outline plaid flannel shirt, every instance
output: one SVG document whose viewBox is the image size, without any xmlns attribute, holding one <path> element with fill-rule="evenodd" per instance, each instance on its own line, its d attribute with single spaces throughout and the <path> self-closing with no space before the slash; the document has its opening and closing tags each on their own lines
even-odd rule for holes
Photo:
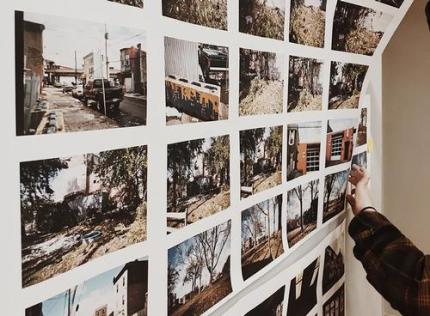
<svg viewBox="0 0 430 316">
<path fill-rule="evenodd" d="M 384 298 L 397 310 L 406 316 L 430 316 L 430 256 L 426 256 L 417 248 L 393 225 L 382 215 L 373 211 L 364 210 L 353 219 L 349 227 L 349 233 L 355 241 L 354 254 L 361 262 L 367 274 L 367 279 Z"/>
</svg>

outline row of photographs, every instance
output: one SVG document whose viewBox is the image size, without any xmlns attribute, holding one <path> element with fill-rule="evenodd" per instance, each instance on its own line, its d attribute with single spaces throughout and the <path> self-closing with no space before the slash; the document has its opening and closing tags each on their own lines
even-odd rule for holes
<svg viewBox="0 0 430 316">
<path fill-rule="evenodd" d="M 32 135 L 51 134 L 147 125 L 147 43 L 145 31 L 41 14 L 17 11 L 15 16 L 16 64 L 16 135 Z M 288 113 L 297 112 L 322 111 L 325 86 L 324 73 L 329 70 L 328 110 L 358 109 L 360 95 L 368 69 L 368 65 L 333 61 L 326 68 L 324 60 L 297 56 L 289 56 L 288 65 L 284 65 L 284 54 L 241 48 L 239 52 L 239 115 L 244 116 L 283 113 L 285 99 L 287 103 L 285 109 Z M 166 125 L 172 125 L 223 120 L 229 119 L 229 48 L 215 45 L 165 37 L 165 93 Z M 284 85 L 288 81 L 287 96 L 284 99 Z"/>
<path fill-rule="evenodd" d="M 201 233 L 168 250 L 167 287 L 168 316 L 197 316 L 203 314 L 227 297 L 233 292 L 231 280 L 231 222 L 228 221 Z M 26 309 L 26 316 L 36 316 L 87 315 L 147 315 L 148 303 L 148 258 L 140 258 L 94 277 L 55 296 Z M 345 226 L 343 225 L 336 230 L 341 232 L 325 247 L 322 271 L 322 281 L 319 286 L 318 277 L 320 271 L 321 255 L 290 281 L 290 291 L 288 297 L 288 308 L 287 315 L 306 316 L 317 305 L 317 287 L 321 286 L 322 294 L 326 294 L 343 279 L 345 268 Z M 284 286 L 265 301 L 250 311 L 245 315 L 282 315 L 285 288 Z M 342 285 L 324 305 L 324 315 L 344 315 L 344 291 Z M 260 237 L 262 243 L 271 244 L 270 239 Z M 338 309 L 339 313 L 333 314 L 333 309 Z M 335 301 L 341 304 L 331 304 Z"/>
</svg>

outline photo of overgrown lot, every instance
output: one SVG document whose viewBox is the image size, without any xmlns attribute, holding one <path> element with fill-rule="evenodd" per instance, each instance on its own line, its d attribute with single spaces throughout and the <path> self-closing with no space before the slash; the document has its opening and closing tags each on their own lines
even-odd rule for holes
<svg viewBox="0 0 430 316">
<path fill-rule="evenodd" d="M 287 199 L 287 236 L 289 247 L 292 247 L 317 228 L 319 189 L 319 180 L 313 180 L 306 184 L 299 185 L 288 192 Z"/>
<path fill-rule="evenodd" d="M 348 178 L 350 170 L 349 169 L 333 174 L 327 175 L 325 179 L 324 192 L 323 217 L 323 222 L 327 221 L 344 211 L 346 202 L 346 193 L 348 182 Z"/>
<path fill-rule="evenodd" d="M 382 12 L 378 12 L 372 9 L 358 5 L 341 1 L 337 1 L 333 25 L 332 48 L 334 50 L 366 55 L 373 55 L 388 26 L 391 22 L 392 16 Z"/>
<path fill-rule="evenodd" d="M 368 70 L 368 66 L 356 64 L 337 62 L 332 62 L 331 65 L 329 99 L 329 110 L 344 109 L 354 109 L 358 108 L 364 80 Z"/>
<path fill-rule="evenodd" d="M 252 276 L 284 253 L 282 238 L 282 194 L 257 204 L 242 212 L 241 226 L 242 246 L 242 275 L 245 280 Z"/>
<path fill-rule="evenodd" d="M 145 7 L 144 6 L 144 1 L 142 0 L 108 0 L 108 1 L 116 3 L 118 3 L 122 4 L 136 7 L 141 8 Z"/>
<path fill-rule="evenodd" d="M 320 170 L 321 133 L 322 127 L 321 122 L 305 122 L 307 123 L 289 124 L 287 128 L 287 137 L 288 141 L 287 146 L 287 179 L 292 180 L 309 173 L 315 172 Z"/>
<path fill-rule="evenodd" d="M 366 144 L 367 144 L 367 128 L 368 118 L 367 114 L 368 112 L 367 108 L 366 108 L 361 109 L 361 110 L 359 123 L 356 138 L 356 146 L 362 146 Z"/>
<path fill-rule="evenodd" d="M 190 23 L 223 30 L 227 30 L 227 0 L 162 0 L 162 11 L 164 16 Z"/>
<path fill-rule="evenodd" d="M 323 70 L 323 62 L 316 59 L 302 57 L 290 56 L 289 63 L 288 97 L 288 112 L 318 111 L 322 109 L 322 102 L 323 84 L 322 80 Z"/>
<path fill-rule="evenodd" d="M 168 158 L 167 171 L 167 224 L 169 233 L 228 208 L 230 204 L 230 144 L 228 135 L 188 141 L 179 143 L 169 144 L 167 151 Z"/>
<path fill-rule="evenodd" d="M 282 183 L 282 156 L 283 126 L 260 128 L 240 131 L 240 155 L 241 193 L 241 198 L 245 198 L 249 196 L 274 187 Z"/>
<path fill-rule="evenodd" d="M 239 31 L 243 33 L 280 40 L 284 40 L 285 9 L 285 1 L 281 0 L 239 0 Z"/>
<path fill-rule="evenodd" d="M 315 47 L 324 47 L 325 33 L 327 0 L 291 0 L 290 19 L 290 29 L 289 38 L 290 42 Z"/>
<path fill-rule="evenodd" d="M 216 304 L 232 292 L 230 273 L 230 260 L 231 252 L 230 248 L 231 240 L 231 222 L 229 221 L 201 233 L 168 250 L 168 316 L 175 316 L 183 315 L 190 316 L 199 316 Z"/>
<path fill-rule="evenodd" d="M 239 113 L 241 116 L 261 114 L 275 114 L 282 113 L 283 109 L 283 57 L 281 54 L 240 48 L 240 55 Z"/>
<path fill-rule="evenodd" d="M 366 169 L 368 168 L 367 155 L 367 151 L 366 151 L 359 154 L 353 156 L 352 164 L 355 165 L 362 167 Z"/>
<path fill-rule="evenodd" d="M 165 37 L 165 86 L 166 108 L 166 124 L 170 125 L 223 120 L 228 119 L 228 100 L 229 90 L 228 86 L 229 76 L 229 60 L 227 47 L 188 41 L 167 37 Z"/>
<path fill-rule="evenodd" d="M 246 316 L 282 316 L 283 306 L 284 304 L 285 286 L 283 286 L 263 302 L 249 312 L 244 315 Z"/>
<path fill-rule="evenodd" d="M 404 1 L 405 0 L 375 0 L 377 1 L 394 7 L 399 8 L 400 8 Z"/>
<path fill-rule="evenodd" d="M 356 129 L 355 127 L 357 122 L 355 119 L 336 119 L 328 121 L 326 141 L 326 167 L 329 167 L 344 163 L 351 161 L 353 152 L 353 136 Z"/>
<path fill-rule="evenodd" d="M 287 311 L 287 315 L 301 316 L 305 316 L 316 306 L 317 302 L 317 290 L 318 278 L 320 263 L 320 259 L 319 257 L 314 261 L 292 280 L 291 279 L 290 288 Z"/>
<path fill-rule="evenodd" d="M 26 287 L 40 282 L 84 264 L 93 259 L 145 240 L 147 229 L 146 225 L 147 159 L 147 146 L 107 151 L 62 158 L 23 162 L 20 165 L 21 225 L 22 243 L 22 285 Z"/>
<path fill-rule="evenodd" d="M 344 259 L 345 255 L 345 231 L 343 230 L 340 236 L 331 243 L 325 250 L 325 257 L 323 273 L 323 279 L 322 284 L 323 294 L 327 293 L 342 277 L 345 271 Z"/>
<path fill-rule="evenodd" d="M 26 309 L 25 316 L 67 316 L 92 315 L 97 316 L 120 315 L 132 315 L 147 316 L 148 302 L 148 259 L 139 259 L 125 264 L 114 269 L 110 270 L 70 288 L 59 294 L 33 306 Z"/>
<path fill-rule="evenodd" d="M 328 301 L 324 303 L 323 308 L 323 316 L 334 316 L 332 315 L 340 316 L 344 316 L 345 314 L 345 294 L 344 283 L 332 296 Z"/>
</svg>

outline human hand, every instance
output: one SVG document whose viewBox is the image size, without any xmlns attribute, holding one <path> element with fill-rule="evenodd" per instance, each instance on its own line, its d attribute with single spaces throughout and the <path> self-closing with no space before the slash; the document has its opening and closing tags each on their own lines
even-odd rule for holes
<svg viewBox="0 0 430 316">
<path fill-rule="evenodd" d="M 349 181 L 353 187 L 351 194 L 347 194 L 347 202 L 351 205 L 354 215 L 358 215 L 365 207 L 373 207 L 373 205 L 368 185 L 370 178 L 366 170 L 363 168 L 353 164 L 349 177 Z"/>
</svg>

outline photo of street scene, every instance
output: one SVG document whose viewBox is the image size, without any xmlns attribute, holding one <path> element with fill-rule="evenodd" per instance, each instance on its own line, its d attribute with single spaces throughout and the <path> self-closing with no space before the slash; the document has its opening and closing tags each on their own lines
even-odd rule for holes
<svg viewBox="0 0 430 316">
<path fill-rule="evenodd" d="M 93 259 L 145 240 L 147 229 L 146 224 L 147 208 L 146 203 L 147 181 L 147 146 L 129 148 L 60 158 L 35 161 L 21 162 L 20 168 L 21 225 L 22 245 L 22 282 L 24 287 L 30 286 L 77 267 Z"/>
<path fill-rule="evenodd" d="M 227 47 L 213 45 L 187 41 L 168 37 L 165 37 L 165 85 L 166 107 L 166 124 L 171 125 L 210 121 L 224 120 L 228 119 L 229 110 L 228 106 L 229 84 L 229 60 Z"/>
<path fill-rule="evenodd" d="M 323 306 L 323 316 L 334 316 L 332 315 L 340 316 L 344 316 L 345 314 L 345 294 L 344 283 L 332 296 Z"/>
<path fill-rule="evenodd" d="M 144 1 L 142 0 L 108 0 L 108 1 L 116 3 L 118 3 L 122 4 L 136 7 L 141 8 L 145 7 L 144 6 Z"/>
<path fill-rule="evenodd" d="M 315 172 L 320 170 L 321 133 L 322 129 L 322 122 L 305 122 L 307 123 L 289 124 L 287 128 L 287 180 L 292 180 L 309 173 Z"/>
<path fill-rule="evenodd" d="M 164 16 L 190 23 L 223 30 L 227 30 L 227 0 L 189 0 L 185 1 L 181 0 L 162 0 L 162 12 Z"/>
<path fill-rule="evenodd" d="M 245 198 L 251 195 L 258 193 L 276 186 L 282 184 L 282 156 L 283 126 L 260 128 L 240 131 L 240 150 L 241 198 Z"/>
<path fill-rule="evenodd" d="M 317 302 L 317 288 L 318 278 L 320 263 L 320 259 L 319 257 L 314 261 L 292 280 L 290 284 L 290 289 L 288 302 L 287 315 L 301 316 L 305 316 L 316 306 Z"/>
<path fill-rule="evenodd" d="M 340 236 L 331 243 L 325 250 L 325 256 L 323 274 L 323 279 L 322 284 L 323 294 L 327 293 L 342 277 L 345 271 L 344 259 L 345 255 L 345 231 L 343 230 Z"/>
<path fill-rule="evenodd" d="M 167 224 L 169 233 L 228 208 L 230 204 L 230 147 L 229 136 L 219 136 L 171 144 L 168 145 L 167 153 L 168 157 L 167 172 Z"/>
<path fill-rule="evenodd" d="M 319 189 L 319 180 L 314 180 L 304 184 L 302 184 L 288 191 L 287 200 L 287 235 L 288 243 L 290 248 L 302 240 L 309 234 L 317 228 Z"/>
<path fill-rule="evenodd" d="M 249 312 L 244 315 L 247 316 L 282 316 L 283 305 L 284 301 L 285 290 L 285 286 L 283 286 L 263 302 Z"/>
<path fill-rule="evenodd" d="M 132 315 L 147 316 L 148 302 L 148 259 L 141 259 L 132 261 L 94 277 L 68 289 L 62 293 L 26 309 L 25 316 L 85 316 Z"/>
<path fill-rule="evenodd" d="M 282 238 L 282 194 L 257 204 L 242 212 L 241 226 L 242 252 L 242 270 L 243 280 L 247 279 L 262 269 L 274 260 L 284 253 Z"/>
<path fill-rule="evenodd" d="M 350 170 L 348 169 L 346 170 L 332 174 L 326 176 L 325 180 L 324 191 L 323 218 L 323 222 L 326 222 L 337 215 L 344 211 L 346 202 L 346 193 L 348 182 L 348 178 Z"/>
<path fill-rule="evenodd" d="M 329 167 L 344 163 L 351 161 L 352 157 L 353 149 L 353 136 L 356 129 L 357 120 L 353 119 L 336 119 L 328 121 L 326 141 L 326 167 Z"/>
<path fill-rule="evenodd" d="M 317 111 L 322 109 L 322 102 L 323 84 L 322 80 L 323 74 L 323 61 L 315 59 L 309 58 L 290 56 L 289 63 L 288 99 L 288 112 Z"/>
<path fill-rule="evenodd" d="M 367 155 L 367 151 L 366 151 L 364 152 L 363 152 L 354 156 L 353 157 L 352 164 L 355 165 L 362 167 L 366 169 L 368 169 Z"/>
<path fill-rule="evenodd" d="M 399 8 L 400 8 L 404 1 L 405 0 L 375 0 L 377 1 L 394 7 Z"/>
<path fill-rule="evenodd" d="M 291 0 L 290 21 L 290 31 L 289 38 L 290 42 L 315 47 L 324 47 L 325 37 L 326 13 L 327 0 Z"/>
<path fill-rule="evenodd" d="M 362 146 L 367 144 L 367 132 L 368 114 L 367 116 L 368 111 L 367 108 L 363 108 L 362 110 L 361 108 L 360 118 L 357 132 L 356 141 L 356 146 Z"/>
<path fill-rule="evenodd" d="M 283 83 L 284 79 L 283 70 L 284 72 L 283 57 L 281 54 L 240 48 L 240 55 L 239 113 L 241 116 L 261 114 L 275 114 L 282 113 L 283 109 Z"/>
<path fill-rule="evenodd" d="M 371 56 L 375 51 L 393 17 L 383 12 L 378 12 L 372 9 L 358 5 L 341 1 L 337 1 L 333 25 L 332 48 L 334 50 L 360 54 Z"/>
<path fill-rule="evenodd" d="M 199 316 L 230 294 L 232 291 L 230 275 L 231 237 L 231 222 L 229 221 L 201 233 L 168 250 L 168 316 L 175 316 L 184 315 L 189 316 Z"/>
<path fill-rule="evenodd" d="M 337 62 L 332 62 L 331 65 L 330 81 L 329 96 L 329 110 L 344 109 L 357 109 L 359 105 L 361 90 L 362 92 L 363 83 L 368 70 L 368 66 L 356 64 Z"/>
<path fill-rule="evenodd" d="M 145 125 L 147 112 L 146 95 L 147 75 L 146 64 L 146 37 L 144 31 L 119 26 L 100 24 L 82 20 L 16 11 L 15 19 L 16 71 L 16 135 L 34 135 L 97 130 L 120 127 L 138 126 Z"/>
<path fill-rule="evenodd" d="M 281 0 L 239 0 L 239 30 L 240 32 L 262 37 L 265 37 L 278 40 L 284 40 L 285 9 L 285 1 Z"/>
</svg>

